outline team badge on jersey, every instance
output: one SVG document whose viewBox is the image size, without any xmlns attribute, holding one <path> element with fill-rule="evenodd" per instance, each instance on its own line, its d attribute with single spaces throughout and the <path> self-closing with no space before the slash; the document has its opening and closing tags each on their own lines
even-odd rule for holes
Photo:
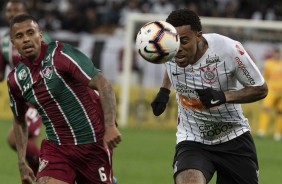
<svg viewBox="0 0 282 184">
<path fill-rule="evenodd" d="M 43 76 L 48 79 L 51 79 L 53 72 L 53 66 L 49 66 L 45 67 L 43 71 L 41 72 L 43 72 Z"/>
<path fill-rule="evenodd" d="M 25 69 L 23 69 L 19 72 L 18 76 L 19 80 L 25 80 L 27 77 L 27 73 Z"/>
<path fill-rule="evenodd" d="M 201 77 L 204 82 L 208 84 L 212 84 L 216 82 L 218 78 L 217 75 L 217 70 L 216 66 L 212 67 L 208 66 L 201 68 Z"/>
</svg>

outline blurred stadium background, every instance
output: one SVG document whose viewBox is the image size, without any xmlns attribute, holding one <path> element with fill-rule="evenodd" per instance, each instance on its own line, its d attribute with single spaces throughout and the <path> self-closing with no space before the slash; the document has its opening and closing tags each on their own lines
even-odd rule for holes
<svg viewBox="0 0 282 184">
<path fill-rule="evenodd" d="M 202 18 L 204 33 L 213 32 L 219 33 L 241 41 L 244 46 L 260 69 L 263 69 L 264 61 L 271 56 L 274 47 L 279 47 L 282 52 L 282 0 L 176 0 L 172 2 L 167 0 L 26 0 L 31 12 L 39 21 L 41 28 L 49 34 L 53 39 L 73 44 L 91 58 L 96 67 L 101 69 L 114 86 L 117 94 L 118 106 L 118 119 L 123 137 L 123 141 L 114 153 L 114 171 L 119 184 L 148 184 L 159 183 L 166 184 L 173 183 L 171 163 L 174 151 L 175 139 L 175 126 L 177 110 L 176 103 L 172 94 L 165 113 L 159 117 L 154 117 L 151 111 L 150 104 L 161 84 L 162 74 L 164 70 L 163 66 L 150 64 L 141 59 L 134 48 L 134 41 L 136 33 L 142 25 L 148 21 L 154 20 L 165 19 L 168 13 L 175 9 L 187 7 L 197 12 Z M 17 156 L 8 146 L 6 142 L 6 136 L 11 123 L 11 114 L 9 106 L 6 83 L 0 83 L 0 183 L 11 184 L 20 183 L 17 166 Z M 260 179 L 262 184 L 280 184 L 282 179 L 281 173 L 282 157 L 282 149 L 281 142 L 276 142 L 270 137 L 260 139 L 255 137 L 260 165 Z M 258 115 L 260 111 L 260 102 L 244 105 L 245 115 L 249 118 L 253 134 L 257 130 L 258 122 Z M 0 33 L 6 32 L 8 24 L 0 17 Z M 3 7 L 4 1 L 0 1 L 0 6 Z M 214 184 L 215 180 L 210 183 Z"/>
</svg>

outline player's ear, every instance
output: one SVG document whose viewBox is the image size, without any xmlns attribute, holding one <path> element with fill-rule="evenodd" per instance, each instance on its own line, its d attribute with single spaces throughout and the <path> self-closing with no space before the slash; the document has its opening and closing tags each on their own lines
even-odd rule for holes
<svg viewBox="0 0 282 184">
<path fill-rule="evenodd" d="M 198 42 L 202 40 L 202 31 L 199 31 L 195 32 L 197 39 Z"/>
</svg>

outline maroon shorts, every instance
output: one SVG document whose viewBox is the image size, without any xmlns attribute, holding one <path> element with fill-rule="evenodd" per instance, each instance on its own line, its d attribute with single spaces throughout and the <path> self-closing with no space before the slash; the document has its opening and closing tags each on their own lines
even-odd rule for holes
<svg viewBox="0 0 282 184">
<path fill-rule="evenodd" d="M 25 117 L 28 127 L 28 134 L 29 138 L 31 138 L 38 137 L 40 133 L 41 130 L 42 120 L 38 112 L 35 108 L 31 107 L 30 106 L 25 115 Z"/>
<path fill-rule="evenodd" d="M 44 176 L 49 176 L 56 179 L 72 184 L 76 183 L 79 184 L 112 184 L 112 152 L 104 147 L 102 143 L 97 143 L 78 145 L 58 145 L 52 142 L 47 140 L 43 140 L 41 145 L 40 156 L 40 162 L 39 169 L 37 175 L 37 179 L 38 179 Z"/>
</svg>

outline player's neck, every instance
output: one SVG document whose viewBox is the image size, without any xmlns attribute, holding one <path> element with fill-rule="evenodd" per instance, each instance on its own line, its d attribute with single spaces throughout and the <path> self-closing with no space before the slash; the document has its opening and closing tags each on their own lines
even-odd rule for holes
<svg viewBox="0 0 282 184">
<path fill-rule="evenodd" d="M 208 44 L 205 38 L 202 37 L 202 40 L 198 43 L 197 47 L 197 51 L 195 59 L 195 62 L 197 62 L 204 54 L 208 48 Z"/>
</svg>

